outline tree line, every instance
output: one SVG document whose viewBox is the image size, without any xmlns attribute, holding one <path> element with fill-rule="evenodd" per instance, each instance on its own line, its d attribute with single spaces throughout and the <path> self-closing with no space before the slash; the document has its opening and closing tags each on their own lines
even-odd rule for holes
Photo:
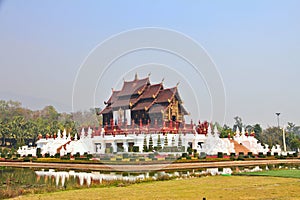
<svg viewBox="0 0 300 200">
<path fill-rule="evenodd" d="M 0 100 L 0 146 L 8 146 L 17 148 L 23 145 L 34 145 L 37 140 L 39 136 L 44 137 L 54 137 L 58 130 L 64 131 L 64 129 L 73 136 L 78 133 L 80 127 L 85 126 L 99 126 L 99 120 L 95 114 L 95 110 L 91 109 L 89 111 L 69 113 L 59 113 L 54 107 L 50 105 L 45 107 L 41 110 L 31 110 L 27 108 L 24 108 L 20 102 L 9 100 L 10 101 Z"/>
</svg>

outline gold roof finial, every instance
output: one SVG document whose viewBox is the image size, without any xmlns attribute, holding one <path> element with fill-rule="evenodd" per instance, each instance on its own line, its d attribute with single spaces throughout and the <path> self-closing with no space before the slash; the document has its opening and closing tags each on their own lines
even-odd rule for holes
<svg viewBox="0 0 300 200">
<path fill-rule="evenodd" d="M 138 80 L 138 76 L 137 71 L 135 75 L 135 80 Z"/>
</svg>

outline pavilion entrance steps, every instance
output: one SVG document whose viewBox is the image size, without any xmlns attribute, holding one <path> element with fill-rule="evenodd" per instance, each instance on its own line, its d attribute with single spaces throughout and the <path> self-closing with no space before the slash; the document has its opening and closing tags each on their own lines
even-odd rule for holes
<svg viewBox="0 0 300 200">
<path fill-rule="evenodd" d="M 57 149 L 57 153 L 61 153 L 60 152 L 63 147 L 66 151 L 66 146 L 68 143 L 69 145 L 71 141 L 68 141 L 68 142 L 58 148 Z"/>
<path fill-rule="evenodd" d="M 251 151 L 243 145 L 238 143 L 238 142 L 234 140 L 230 140 L 230 142 L 234 144 L 234 149 L 237 156 L 240 152 L 243 152 L 245 156 L 246 155 Z"/>
</svg>

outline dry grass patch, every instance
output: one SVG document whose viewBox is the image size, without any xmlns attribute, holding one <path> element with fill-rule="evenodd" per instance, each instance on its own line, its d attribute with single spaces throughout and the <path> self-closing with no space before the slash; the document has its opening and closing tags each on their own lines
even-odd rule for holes
<svg viewBox="0 0 300 200">
<path fill-rule="evenodd" d="M 23 196 L 15 199 L 29 200 L 48 199 L 70 199 L 74 200 L 89 199 L 121 199 L 125 200 L 142 199 L 198 199 L 202 200 L 204 196 L 208 200 L 226 199 L 230 200 L 234 199 L 247 200 L 269 200 L 273 199 L 280 200 L 300 200 L 300 179 L 290 178 L 264 177 L 247 177 L 233 176 L 229 177 L 217 176 L 209 176 L 211 177 L 195 178 L 179 180 L 161 181 L 145 183 L 135 184 L 125 187 L 93 188 L 42 194 Z"/>
</svg>

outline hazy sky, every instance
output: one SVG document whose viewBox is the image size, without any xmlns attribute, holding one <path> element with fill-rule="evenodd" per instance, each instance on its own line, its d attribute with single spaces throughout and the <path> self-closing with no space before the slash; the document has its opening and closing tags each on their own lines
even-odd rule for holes
<svg viewBox="0 0 300 200">
<path fill-rule="evenodd" d="M 24 106 L 34 109 L 40 109 L 47 105 L 52 104 L 60 111 L 72 112 L 72 100 L 73 84 L 80 66 L 89 54 L 97 45 L 113 35 L 129 30 L 144 27 L 158 27 L 178 31 L 194 39 L 206 50 L 218 69 L 223 80 L 226 94 L 226 111 L 225 123 L 232 125 L 234 116 L 240 116 L 246 124 L 261 123 L 264 127 L 277 125 L 275 112 L 281 112 L 281 125 L 285 124 L 290 121 L 300 125 L 300 95 L 299 91 L 300 81 L 300 1 L 277 1 L 273 0 L 241 1 L 51 1 L 10 1 L 0 1 L 0 98 L 17 100 L 22 102 Z M 103 78 L 96 87 L 95 96 L 87 97 L 82 93 L 83 97 L 96 99 L 96 106 L 103 106 L 102 102 L 110 96 L 110 88 L 120 89 L 123 78 L 127 79 L 133 79 L 133 75 L 138 70 L 140 77 L 145 77 L 151 72 L 150 80 L 154 83 L 158 83 L 164 77 L 166 87 L 173 87 L 180 80 L 179 90 L 187 108 L 193 118 L 210 119 L 210 97 L 203 80 L 199 85 L 194 85 L 192 80 L 200 78 L 189 74 L 189 69 L 183 61 L 166 53 L 158 53 L 152 50 L 145 52 L 138 52 L 132 55 L 125 56 L 114 64 L 114 71 L 124 65 L 128 71 L 121 76 L 113 72 Z M 159 63 L 161 57 L 168 58 L 168 63 Z M 200 114 L 193 114 L 197 109 L 196 104 L 200 107 Z M 180 67 L 186 71 L 178 73 Z"/>
</svg>

